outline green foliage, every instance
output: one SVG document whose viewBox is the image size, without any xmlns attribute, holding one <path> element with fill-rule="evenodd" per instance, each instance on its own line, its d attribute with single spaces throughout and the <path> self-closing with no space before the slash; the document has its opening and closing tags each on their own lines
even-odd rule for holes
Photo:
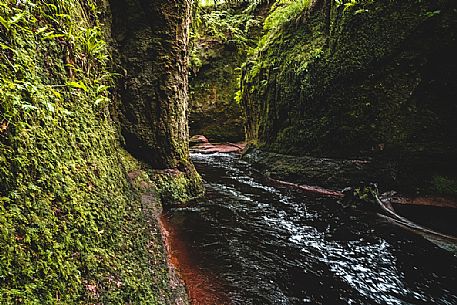
<svg viewBox="0 0 457 305">
<path fill-rule="evenodd" d="M 108 111 L 113 74 L 110 70 L 110 55 L 98 17 L 100 5 L 94 1 L 64 0 L 43 0 L 27 1 L 5 0 L 0 3 L 0 246 L 0 304 L 87 304 L 91 303 L 118 304 L 159 304 L 165 296 L 167 274 L 165 265 L 152 268 L 151 262 L 160 260 L 161 250 L 148 248 L 150 243 L 160 244 L 152 235 L 140 201 L 126 177 L 123 158 L 118 154 L 118 136 Z"/>
<path fill-rule="evenodd" d="M 432 180 L 432 183 L 434 191 L 441 195 L 449 196 L 453 196 L 456 197 L 457 195 L 457 181 L 456 179 L 452 179 L 448 177 L 442 176 L 434 176 Z"/>
<path fill-rule="evenodd" d="M 254 28 L 260 26 L 260 22 L 255 19 L 253 15 L 244 11 L 240 12 L 239 10 L 230 7 L 221 9 L 209 8 L 202 8 L 194 4 L 194 9 L 191 36 L 191 41 L 193 45 L 192 50 L 198 51 L 199 44 L 206 42 L 225 44 L 229 44 L 237 48 L 239 52 L 245 52 L 254 42 L 249 36 L 250 31 Z"/>
<path fill-rule="evenodd" d="M 309 7 L 310 1 L 308 0 L 277 0 L 271 8 L 271 12 L 266 19 L 264 25 L 265 30 L 270 31 L 275 30 L 279 30 L 283 25 L 295 20 L 304 13 L 305 9 Z"/>
<path fill-rule="evenodd" d="M 425 16 L 430 18 L 436 16 L 440 14 L 441 12 L 440 10 L 436 10 L 434 11 L 427 11 L 425 14 Z"/>
<path fill-rule="evenodd" d="M 254 47 L 256 43 L 256 38 L 254 34 L 262 25 L 262 21 L 255 17 L 253 7 L 269 1 L 226 1 L 224 6 L 219 7 L 207 6 L 206 7 L 194 2 L 193 9 L 193 17 L 190 36 L 191 40 L 190 57 L 190 63 L 191 71 L 197 72 L 204 63 L 206 55 L 205 53 L 207 48 L 211 48 L 218 45 L 224 45 L 234 49 L 242 56 L 248 53 L 250 49 Z M 242 3 L 250 3 L 251 5 L 245 9 L 238 6 Z"/>
<path fill-rule="evenodd" d="M 335 2 L 338 7 L 342 7 L 341 6 L 346 10 L 356 5 L 358 1 L 356 0 L 345 0 L 347 1 L 341 0 L 336 0 Z"/>
<path fill-rule="evenodd" d="M 243 5 L 248 4 L 251 11 L 256 7 L 263 4 L 272 2 L 275 0 L 199 0 L 195 1 L 197 5 L 199 5 L 203 7 L 212 7 L 216 6 L 229 7 L 239 6 Z"/>
<path fill-rule="evenodd" d="M 248 21 L 250 21 L 251 17 L 244 14 L 236 14 L 226 11 L 220 11 L 216 10 L 202 15 L 202 24 L 205 29 L 205 35 L 222 43 L 226 43 L 232 41 L 241 47 L 245 47 L 248 40 L 245 29 L 248 28 Z"/>
<path fill-rule="evenodd" d="M 302 36 L 297 34 L 297 37 L 283 37 L 284 27 L 293 22 L 298 22 L 303 15 L 304 15 L 310 4 L 310 0 L 280 0 L 275 2 L 271 8 L 270 12 L 264 23 L 264 34 L 258 43 L 256 48 L 251 50 L 251 59 L 259 58 L 265 51 L 271 43 L 276 43 L 280 44 L 288 39 L 296 41 Z M 250 72 L 250 77 L 258 74 L 264 67 L 264 63 L 258 59 L 251 61 L 252 66 Z M 289 53 L 292 50 L 284 49 L 283 52 Z M 269 63 L 274 65 L 274 62 Z"/>
<path fill-rule="evenodd" d="M 303 16 L 306 10 L 309 6 L 310 2 L 309 0 L 277 0 L 273 5 L 269 14 L 264 23 L 264 28 L 265 34 L 260 41 L 255 52 L 259 52 L 268 45 L 268 43 L 274 40 L 283 29 L 284 26 L 292 22 L 297 21 Z"/>
<path fill-rule="evenodd" d="M 376 202 L 378 195 L 379 197 L 379 192 L 377 186 L 375 185 L 363 185 L 358 187 L 354 188 L 353 193 L 353 198 L 359 201 L 367 203 L 371 203 Z"/>
</svg>

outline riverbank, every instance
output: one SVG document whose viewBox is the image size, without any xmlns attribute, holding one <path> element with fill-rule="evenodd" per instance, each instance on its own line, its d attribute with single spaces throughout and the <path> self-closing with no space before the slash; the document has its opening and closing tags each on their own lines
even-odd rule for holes
<svg viewBox="0 0 457 305">
<path fill-rule="evenodd" d="M 438 182 L 434 181 L 434 173 L 442 169 L 438 165 L 439 159 L 434 161 L 418 158 L 414 159 L 405 157 L 396 159 L 388 156 L 381 156 L 362 157 L 354 159 L 336 159 L 307 156 L 296 156 L 273 153 L 256 149 L 250 149 L 242 156 L 258 170 L 271 179 L 281 180 L 298 184 L 316 186 L 337 190 L 341 190 L 346 187 L 358 185 L 362 183 L 376 183 L 381 193 L 395 191 L 395 195 L 391 195 L 393 203 L 409 205 L 428 205 L 457 208 L 457 196 L 452 196 L 452 190 L 441 192 Z M 430 165 L 436 164 L 437 168 Z M 447 170 L 452 171 L 452 167 Z"/>
<path fill-rule="evenodd" d="M 382 203 L 388 206 L 395 216 L 406 221 L 413 226 L 405 225 L 406 229 L 414 231 L 440 246 L 455 253 L 457 249 L 455 223 L 457 219 L 457 198 L 434 193 L 422 185 L 414 185 L 418 178 L 410 179 L 404 173 L 411 174 L 412 169 L 403 164 L 393 160 L 388 161 L 371 158 L 352 160 L 340 160 L 325 158 L 317 158 L 309 156 L 292 156 L 270 153 L 254 149 L 242 157 L 249 162 L 260 172 L 275 184 L 295 189 L 303 193 L 340 199 L 344 197 L 343 189 L 349 187 L 357 187 L 371 183 L 378 185 L 381 192 Z M 421 187 L 425 194 L 413 194 L 410 190 Z M 419 179 L 426 180 L 423 175 L 431 175 L 429 173 L 418 171 Z M 438 232 L 432 235 L 424 233 L 430 231 Z M 403 175 L 397 173 L 404 169 Z M 438 240 L 436 236 L 442 236 Z"/>
<path fill-rule="evenodd" d="M 151 256 L 148 269 L 152 270 L 153 274 L 158 275 L 156 285 L 158 289 L 160 286 L 161 303 L 172 305 L 189 305 L 189 299 L 187 294 L 186 287 L 179 273 L 176 269 L 171 254 L 170 247 L 167 236 L 167 231 L 162 224 L 161 217 L 163 213 L 163 208 L 159 190 L 157 186 L 153 181 L 144 166 L 136 160 L 127 154 L 129 162 L 126 164 L 128 168 L 128 177 L 140 200 L 141 204 L 140 209 L 145 221 L 150 239 L 147 244 L 147 251 Z"/>
<path fill-rule="evenodd" d="M 231 142 L 215 143 L 210 143 L 206 137 L 202 135 L 196 135 L 190 138 L 190 151 L 193 153 L 201 153 L 205 154 L 222 153 L 230 153 L 241 154 L 246 147 L 246 142 L 229 143 Z"/>
</svg>

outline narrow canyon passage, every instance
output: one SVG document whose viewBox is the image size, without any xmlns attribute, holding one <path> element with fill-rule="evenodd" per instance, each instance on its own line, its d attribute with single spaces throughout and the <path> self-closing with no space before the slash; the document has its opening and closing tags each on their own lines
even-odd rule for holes
<svg viewBox="0 0 457 305">
<path fill-rule="evenodd" d="M 456 257 L 421 238 L 384 221 L 373 214 L 350 211 L 339 206 L 335 199 L 307 195 L 269 184 L 246 163 L 234 155 L 220 154 L 207 155 L 193 154 L 193 160 L 204 179 L 207 192 L 206 197 L 186 207 L 173 208 L 165 213 L 164 218 L 171 230 L 171 255 L 177 259 L 194 304 L 413 304 L 455 304 L 457 300 L 457 264 Z"/>
<path fill-rule="evenodd" d="M 457 304 L 457 256 L 422 238 L 369 212 L 343 207 L 325 191 L 351 187 L 356 201 L 377 197 L 378 192 L 397 193 L 402 211 L 412 221 L 438 231 L 456 235 L 457 196 L 457 1 L 449 0 L 206 0 L 0 0 L 0 304 L 120 304 L 151 305 L 224 304 Z M 324 187 L 322 194 L 304 194 L 286 187 L 290 184 Z M 250 164 L 227 152 L 247 154 Z M 431 210 L 426 205 L 435 200 L 443 209 Z M 286 182 L 274 184 L 265 177 Z M 178 269 L 186 285 L 176 275 Z"/>
</svg>

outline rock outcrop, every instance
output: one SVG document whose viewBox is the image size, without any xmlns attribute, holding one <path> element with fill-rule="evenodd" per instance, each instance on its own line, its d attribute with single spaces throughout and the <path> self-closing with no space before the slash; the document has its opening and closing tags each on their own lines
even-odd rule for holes
<svg viewBox="0 0 457 305">
<path fill-rule="evenodd" d="M 120 104 L 122 128 L 129 151 L 158 169 L 171 168 L 179 171 L 181 181 L 193 181 L 184 188 L 189 194 L 201 191 L 200 181 L 188 159 L 188 140 L 186 123 L 187 91 L 186 49 L 189 3 L 185 1 L 87 1 L 77 0 L 55 1 L 25 1 L 8 0 L 0 2 L 0 246 L 0 304 L 173 304 L 166 258 L 155 215 L 160 208 L 156 185 L 161 183 L 142 169 L 140 164 L 122 149 L 117 122 L 114 118 L 113 79 L 117 77 L 112 67 L 112 50 L 107 41 L 110 34 L 110 3 L 114 14 L 114 35 L 119 43 L 120 64 L 125 68 Z M 133 171 L 141 174 L 129 178 Z"/>
<path fill-rule="evenodd" d="M 457 109 L 455 101 L 457 84 L 457 17 L 455 1 L 361 1 L 336 4 L 331 1 L 310 1 L 309 5 L 283 11 L 266 20 L 276 26 L 270 29 L 259 45 L 255 56 L 248 61 L 243 73 L 243 104 L 246 120 L 247 140 L 264 150 L 284 154 L 339 158 L 379 157 L 395 167 L 392 172 L 407 174 L 413 184 L 422 183 L 421 188 L 427 188 L 435 176 L 451 178 L 457 175 L 457 125 L 455 120 Z M 409 190 L 416 193 L 415 186 Z"/>
<path fill-rule="evenodd" d="M 203 190 L 201 180 L 189 159 L 188 138 L 188 48 L 190 17 L 190 1 L 186 0 L 161 1 L 125 0 L 110 0 L 113 18 L 112 33 L 115 42 L 121 73 L 117 89 L 119 97 L 119 116 L 121 124 L 121 130 L 127 150 L 156 169 L 166 171 L 159 174 L 159 182 L 171 169 L 177 179 L 167 179 L 167 188 L 173 180 L 178 184 L 174 187 L 182 190 L 178 196 L 173 196 L 173 201 L 184 201 L 202 194 Z"/>
</svg>

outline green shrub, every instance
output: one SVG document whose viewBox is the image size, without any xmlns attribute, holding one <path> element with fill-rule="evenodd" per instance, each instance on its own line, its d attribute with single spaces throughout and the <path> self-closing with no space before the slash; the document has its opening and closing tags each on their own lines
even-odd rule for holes
<svg viewBox="0 0 457 305">
<path fill-rule="evenodd" d="M 456 179 L 452 179 L 448 177 L 442 176 L 434 176 L 432 180 L 433 189 L 439 194 L 442 195 L 453 196 L 457 196 L 457 181 Z"/>
</svg>

